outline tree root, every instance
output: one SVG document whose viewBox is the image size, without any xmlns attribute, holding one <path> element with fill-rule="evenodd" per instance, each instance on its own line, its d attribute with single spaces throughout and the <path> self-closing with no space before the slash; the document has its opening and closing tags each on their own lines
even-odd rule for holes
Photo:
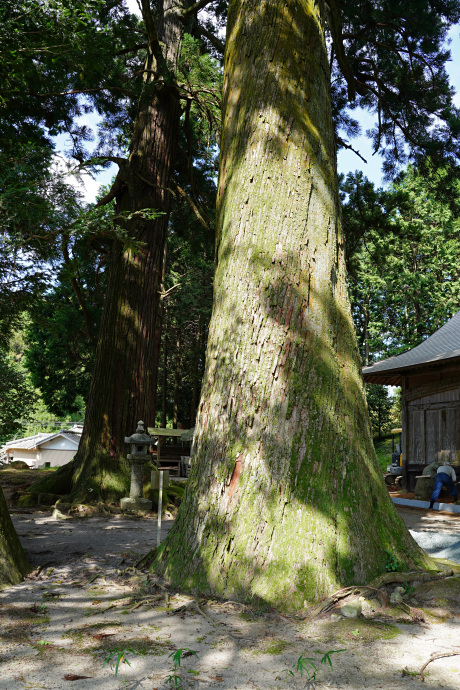
<svg viewBox="0 0 460 690">
<path fill-rule="evenodd" d="M 423 582 L 441 579 L 454 575 L 454 569 L 448 569 L 443 571 L 433 570 L 427 571 L 391 572 L 383 574 L 363 588 L 372 588 L 379 589 L 383 586 L 390 583 L 402 583 L 417 580 Z"/>
<path fill-rule="evenodd" d="M 155 548 L 153 549 L 152 549 L 138 561 L 134 564 L 136 568 L 148 567 L 155 558 L 157 549 Z"/>
<path fill-rule="evenodd" d="M 108 606 L 103 609 L 99 610 L 97 609 L 95 610 L 93 615 L 106 613 L 108 611 L 114 608 L 120 607 L 125 605 L 129 605 L 132 601 L 132 597 L 128 597 L 128 598 L 119 599 L 113 602 Z"/>
<path fill-rule="evenodd" d="M 446 652 L 444 653 L 433 653 L 428 660 L 428 661 L 425 662 L 420 671 L 420 679 L 423 683 L 424 681 L 424 671 L 427 666 L 433 661 L 439 658 L 454 656 L 459 656 L 460 652 Z"/>
<path fill-rule="evenodd" d="M 146 605 L 150 606 L 154 604 L 163 598 L 163 595 L 157 595 L 155 596 L 145 597 L 140 600 L 136 601 L 129 609 L 130 613 L 131 612 L 142 606 Z"/>
<path fill-rule="evenodd" d="M 86 584 L 86 586 L 90 584 L 96 580 L 97 579 L 103 576 L 103 574 L 102 572 L 98 572 L 90 577 L 87 581 Z"/>
<path fill-rule="evenodd" d="M 414 607 L 412 607 L 408 604 L 406 602 L 402 601 L 399 605 L 405 606 L 409 610 L 409 614 L 411 617 L 412 622 L 417 623 L 425 623 L 425 617 L 423 611 Z"/>
<path fill-rule="evenodd" d="M 217 622 L 216 622 L 209 616 L 205 613 L 203 611 L 200 607 L 197 598 L 194 598 L 194 602 L 196 607 L 198 611 L 211 625 L 215 626 L 219 623 Z"/>
<path fill-rule="evenodd" d="M 49 561 L 39 565 L 36 570 L 31 573 L 30 574 L 31 577 L 38 577 L 42 571 L 43 570 L 47 567 L 53 565 L 53 561 Z"/>
<path fill-rule="evenodd" d="M 198 602 L 197 598 L 195 598 L 186 604 L 179 607 L 171 611 L 171 615 L 180 615 L 193 608 L 197 610 L 197 612 L 205 618 L 211 625 L 215 626 L 220 623 L 215 621 L 202 610 Z"/>
<path fill-rule="evenodd" d="M 334 607 L 340 600 L 345 598 L 352 594 L 357 595 L 370 590 L 378 592 L 380 598 L 382 596 L 381 587 L 393 583 L 402 583 L 416 580 L 424 582 L 442 579 L 452 576 L 455 570 L 449 569 L 441 571 L 434 571 L 394 572 L 386 573 L 380 576 L 367 585 L 357 585 L 344 588 L 334 593 L 324 600 L 307 615 L 305 619 L 311 620 L 328 611 Z M 382 605 L 386 606 L 386 599 Z"/>
</svg>

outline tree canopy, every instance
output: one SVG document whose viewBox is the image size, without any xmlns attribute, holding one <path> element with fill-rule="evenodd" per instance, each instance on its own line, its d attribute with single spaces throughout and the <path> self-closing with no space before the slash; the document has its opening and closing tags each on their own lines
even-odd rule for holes
<svg viewBox="0 0 460 690">
<path fill-rule="evenodd" d="M 386 189 L 376 189 L 361 173 L 351 174 L 342 183 L 342 189 L 346 196 L 343 213 L 352 309 L 363 361 L 367 363 L 410 349 L 437 330 L 458 311 L 460 304 L 460 278 L 458 264 L 460 248 L 460 178 L 457 168 L 421 170 L 410 167 Z"/>
</svg>

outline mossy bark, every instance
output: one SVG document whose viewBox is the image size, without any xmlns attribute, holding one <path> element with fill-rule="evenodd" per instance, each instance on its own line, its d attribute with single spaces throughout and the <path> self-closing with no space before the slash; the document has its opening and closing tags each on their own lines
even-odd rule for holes
<svg viewBox="0 0 460 690">
<path fill-rule="evenodd" d="M 11 520 L 3 493 L 0 487 L 0 589 L 9 586 L 19 583 L 24 577 L 32 569 L 27 560 Z"/>
<path fill-rule="evenodd" d="M 224 85 L 224 114 L 218 199 L 218 262 L 204 382 L 197 423 L 195 462 L 177 522 L 159 553 L 154 566 L 176 584 L 245 600 L 254 599 L 288 610 L 315 601 L 341 586 L 366 582 L 385 571 L 390 552 L 402 568 L 425 568 L 430 561 L 409 534 L 388 497 L 374 453 L 347 293 L 330 100 L 330 80 L 321 10 L 313 0 L 231 0 L 229 9 Z"/>
</svg>

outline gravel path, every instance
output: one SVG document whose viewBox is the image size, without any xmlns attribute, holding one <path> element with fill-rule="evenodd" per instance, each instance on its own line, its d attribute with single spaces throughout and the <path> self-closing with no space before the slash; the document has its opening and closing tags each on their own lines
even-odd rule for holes
<svg viewBox="0 0 460 690">
<path fill-rule="evenodd" d="M 60 568 L 71 565 L 73 569 L 86 566 L 91 562 L 93 568 L 100 567 L 108 574 L 112 574 L 119 566 L 130 563 L 157 545 L 157 517 L 149 516 L 142 519 L 115 514 L 112 518 L 94 518 L 57 520 L 49 515 L 37 514 L 11 516 L 14 526 L 26 550 L 29 560 L 34 567 L 47 562 L 54 567 Z M 161 540 L 165 538 L 174 523 L 173 519 L 164 519 L 162 523 Z"/>
<path fill-rule="evenodd" d="M 460 514 L 455 514 L 406 508 L 396 506 L 399 513 L 417 543 L 431 556 L 448 559 L 460 564 Z"/>
</svg>

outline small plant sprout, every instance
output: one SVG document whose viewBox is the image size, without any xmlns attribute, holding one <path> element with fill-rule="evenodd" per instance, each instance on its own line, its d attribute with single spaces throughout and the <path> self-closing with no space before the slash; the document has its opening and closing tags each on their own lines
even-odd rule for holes
<svg viewBox="0 0 460 690">
<path fill-rule="evenodd" d="M 320 663 L 325 665 L 329 664 L 329 665 L 331 669 L 333 668 L 332 663 L 330 656 L 335 653 L 340 653 L 346 651 L 346 649 L 340 649 L 338 650 L 331 650 L 325 653 L 322 658 L 321 657 Z"/>
<path fill-rule="evenodd" d="M 110 652 L 104 661 L 103 668 L 106 664 L 110 664 L 113 669 L 115 666 L 115 677 L 117 677 L 120 664 L 124 663 L 131 667 L 130 661 L 126 658 L 128 653 L 136 657 L 137 652 L 131 649 L 124 649 L 122 650 L 117 650 Z"/>
<path fill-rule="evenodd" d="M 285 669 L 291 676 L 295 677 L 298 672 L 301 678 L 306 675 L 307 688 L 313 688 L 315 685 L 316 677 L 319 669 L 317 659 L 310 657 L 306 657 L 301 654 L 293 668 L 295 670 Z M 331 655 L 335 653 L 346 651 L 344 648 L 339 650 L 330 650 L 325 653 L 319 661 L 320 664 L 329 665 L 331 669 L 333 668 L 332 664 Z"/>
<path fill-rule="evenodd" d="M 411 595 L 415 591 L 413 586 L 408 583 L 409 582 L 404 582 L 402 585 L 403 589 L 404 588 L 406 596 L 407 595 Z"/>
<path fill-rule="evenodd" d="M 400 570 L 400 566 L 397 558 L 396 557 L 393 549 L 392 551 L 386 550 L 387 559 L 387 563 L 384 569 L 388 572 L 396 572 Z"/>
<path fill-rule="evenodd" d="M 308 681 L 312 682 L 316 679 L 317 667 L 315 663 L 315 659 L 305 657 L 301 654 L 297 661 L 297 665 L 292 665 L 296 672 L 300 673 L 301 678 L 306 673 L 308 677 Z M 289 669 L 288 672 L 291 676 L 295 676 L 295 672 Z"/>
<path fill-rule="evenodd" d="M 166 677 L 166 682 L 171 683 L 172 687 L 176 690 L 182 690 L 184 681 L 182 677 L 179 673 L 181 666 L 182 657 L 194 656 L 198 658 L 197 652 L 191 649 L 187 648 L 180 648 L 171 653 L 168 658 L 172 657 L 173 663 L 173 668 L 169 676 Z"/>
</svg>

